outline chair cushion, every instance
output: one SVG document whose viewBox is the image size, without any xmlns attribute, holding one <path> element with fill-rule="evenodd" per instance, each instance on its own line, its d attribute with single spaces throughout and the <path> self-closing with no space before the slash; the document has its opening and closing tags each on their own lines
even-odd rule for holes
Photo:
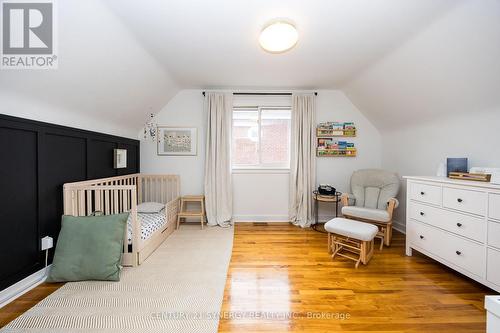
<svg viewBox="0 0 500 333">
<path fill-rule="evenodd" d="M 351 190 L 355 198 L 355 206 L 375 209 L 386 209 L 388 200 L 397 196 L 399 190 L 400 182 L 398 175 L 384 170 L 376 169 L 365 169 L 361 170 L 358 170 L 353 173 L 350 180 Z"/>
<path fill-rule="evenodd" d="M 373 240 L 376 235 L 378 231 L 378 227 L 374 225 L 367 223 L 357 221 L 343 218 L 334 218 L 326 223 L 324 227 L 329 232 L 363 241 L 369 241 Z"/>
<path fill-rule="evenodd" d="M 342 214 L 356 218 L 366 219 L 371 220 L 382 222 L 390 222 L 390 217 L 389 213 L 385 210 L 376 209 L 368 208 L 353 206 L 346 206 L 342 208 Z"/>
<path fill-rule="evenodd" d="M 377 209 L 378 205 L 378 202 L 381 190 L 377 187 L 372 187 L 368 186 L 364 188 L 364 197 L 365 201 L 364 203 L 364 207 L 367 208 Z"/>
</svg>

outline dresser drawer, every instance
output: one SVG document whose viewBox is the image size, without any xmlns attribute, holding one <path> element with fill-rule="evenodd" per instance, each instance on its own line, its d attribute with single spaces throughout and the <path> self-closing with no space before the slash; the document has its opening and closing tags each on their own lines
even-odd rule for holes
<svg viewBox="0 0 500 333">
<path fill-rule="evenodd" d="M 500 251 L 492 250 L 494 249 L 488 249 L 488 254 L 487 275 L 487 280 L 499 286 L 500 286 Z"/>
<path fill-rule="evenodd" d="M 476 243 L 447 234 L 446 233 L 441 241 L 442 247 L 440 254 L 441 257 L 458 266 L 481 277 L 486 278 L 486 254 L 485 247 Z"/>
<path fill-rule="evenodd" d="M 500 223 L 489 221 L 488 222 L 488 245 L 496 247 L 500 249 Z M 498 265 L 500 266 L 500 261 Z"/>
<path fill-rule="evenodd" d="M 490 192 L 489 197 L 489 211 L 488 216 L 491 218 L 495 219 L 500 220 L 500 194 L 491 194 Z"/>
<path fill-rule="evenodd" d="M 434 228 L 425 225 L 416 221 L 410 220 L 407 226 L 408 231 L 407 234 L 410 238 L 410 241 L 415 245 L 421 248 L 434 254 L 439 255 L 440 231 Z"/>
<path fill-rule="evenodd" d="M 411 199 L 440 206 L 442 198 L 441 197 L 441 191 L 442 191 L 440 186 L 429 185 L 420 183 L 416 183 L 412 182 L 410 185 L 410 197 Z"/>
<path fill-rule="evenodd" d="M 411 220 L 408 226 L 410 235 L 410 239 L 413 244 L 462 268 L 476 275 L 484 278 L 486 274 L 485 270 L 486 262 L 486 255 L 484 246 L 471 242 L 435 228 L 416 221 Z"/>
<path fill-rule="evenodd" d="M 457 212 L 453 212 L 419 203 L 415 202 L 410 202 L 408 215 L 409 214 L 410 218 L 432 225 L 471 239 L 485 243 L 485 228 L 486 224 L 484 220 L 480 218 L 468 216 Z"/>
<path fill-rule="evenodd" d="M 449 208 L 458 210 L 470 213 L 484 216 L 486 211 L 487 195 L 485 192 L 480 192 L 471 190 L 467 190 L 445 187 L 443 187 L 443 206 Z"/>
</svg>

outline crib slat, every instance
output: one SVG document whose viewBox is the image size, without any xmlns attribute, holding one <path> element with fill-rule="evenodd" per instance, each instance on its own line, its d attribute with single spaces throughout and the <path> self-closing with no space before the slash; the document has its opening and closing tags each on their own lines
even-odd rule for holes
<svg viewBox="0 0 500 333">
<path fill-rule="evenodd" d="M 101 192 L 100 190 L 96 190 L 94 195 L 95 207 L 95 211 L 101 211 Z"/>
<path fill-rule="evenodd" d="M 92 191 L 84 191 L 87 192 L 87 216 L 93 215 L 92 214 L 93 209 L 92 204 Z"/>
<path fill-rule="evenodd" d="M 143 188 L 142 184 L 143 182 L 143 178 L 141 177 L 137 177 L 136 180 L 138 203 L 142 203 L 143 202 L 142 199 L 143 198 L 142 194 Z"/>
<path fill-rule="evenodd" d="M 165 190 L 165 180 L 164 178 L 160 178 L 160 195 L 161 203 L 166 203 Z"/>
<path fill-rule="evenodd" d="M 110 190 L 104 190 L 104 213 L 105 215 L 109 215 L 110 213 Z"/>
<path fill-rule="evenodd" d="M 120 213 L 128 211 L 127 204 L 127 200 L 128 192 L 127 190 L 123 190 L 121 191 L 122 201 L 122 208 L 120 212 Z"/>
<path fill-rule="evenodd" d="M 149 178 L 149 200 L 147 201 L 151 201 L 155 200 L 153 198 L 153 187 L 152 180 L 153 179 Z"/>
<path fill-rule="evenodd" d="M 118 214 L 119 206 L 118 190 L 113 190 L 113 197 L 114 195 L 113 202 L 113 212 L 114 214 Z"/>
<path fill-rule="evenodd" d="M 86 193 L 82 190 L 79 190 L 78 193 L 78 216 L 85 216 L 85 200 L 84 193 Z"/>
<path fill-rule="evenodd" d="M 132 229 L 133 227 L 132 234 L 132 252 L 135 253 L 139 250 L 140 232 L 141 234 L 139 222 L 137 219 L 137 207 L 135 204 L 132 208 L 131 212 L 132 216 Z M 132 201 L 135 202 L 136 200 L 136 194 L 133 190 L 131 193 Z"/>
<path fill-rule="evenodd" d="M 77 192 L 73 190 L 71 192 L 71 215 L 76 216 L 78 216 L 77 203 Z"/>
</svg>

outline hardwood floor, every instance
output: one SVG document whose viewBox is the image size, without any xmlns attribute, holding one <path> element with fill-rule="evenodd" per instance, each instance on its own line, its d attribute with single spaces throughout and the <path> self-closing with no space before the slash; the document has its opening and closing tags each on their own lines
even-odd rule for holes
<svg viewBox="0 0 500 333">
<path fill-rule="evenodd" d="M 219 332 L 282 332 L 286 331 L 307 332 L 374 332 L 485 332 L 484 296 L 494 292 L 472 281 L 421 255 L 410 257 L 404 256 L 404 235 L 395 231 L 392 247 L 377 251 L 367 266 L 362 265 L 355 271 L 353 261 L 340 258 L 332 261 L 327 252 L 327 235 L 310 230 L 305 230 L 286 224 L 274 225 L 236 224 L 235 238 L 222 309 L 224 318 L 220 321 Z M 262 317 L 251 319 L 251 315 Z"/>
<path fill-rule="evenodd" d="M 373 258 L 367 266 L 362 265 L 355 271 L 353 261 L 340 258 L 332 261 L 327 252 L 327 235 L 309 229 L 305 230 L 286 224 L 241 224 L 236 225 L 232 258 L 226 283 L 219 332 L 369 332 L 485 332 L 485 312 L 483 308 L 484 296 L 494 292 L 466 278 L 423 256 L 405 257 L 404 252 L 404 235 L 396 232 L 391 247 L 375 253 Z M 0 327 L 5 325 L 57 289 L 61 285 L 43 284 L 0 309 Z"/>
<path fill-rule="evenodd" d="M 59 288 L 65 284 L 61 283 L 43 283 L 25 294 L 21 296 L 14 301 L 1 308 L 0 309 L 0 328 L 4 326 L 22 314 Z"/>
</svg>

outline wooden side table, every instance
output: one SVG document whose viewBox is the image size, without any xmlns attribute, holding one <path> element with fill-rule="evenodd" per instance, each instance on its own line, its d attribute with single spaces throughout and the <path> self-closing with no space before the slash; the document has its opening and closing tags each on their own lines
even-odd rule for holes
<svg viewBox="0 0 500 333">
<path fill-rule="evenodd" d="M 323 195 L 321 194 L 316 190 L 313 191 L 315 223 L 312 228 L 317 231 L 319 231 L 315 229 L 319 222 L 318 220 L 319 214 L 319 202 L 324 202 L 335 203 L 335 217 L 338 217 L 338 205 L 340 200 L 341 192 L 336 192 L 335 195 Z"/>
<path fill-rule="evenodd" d="M 201 227 L 203 230 L 203 225 L 205 221 L 206 216 L 205 211 L 205 206 L 204 195 L 189 195 L 181 197 L 180 210 L 177 217 L 177 222 L 176 229 L 178 229 L 182 218 L 184 220 L 187 218 L 199 218 L 201 223 Z M 199 203 L 200 210 L 194 211 L 187 211 L 187 203 Z"/>
</svg>

